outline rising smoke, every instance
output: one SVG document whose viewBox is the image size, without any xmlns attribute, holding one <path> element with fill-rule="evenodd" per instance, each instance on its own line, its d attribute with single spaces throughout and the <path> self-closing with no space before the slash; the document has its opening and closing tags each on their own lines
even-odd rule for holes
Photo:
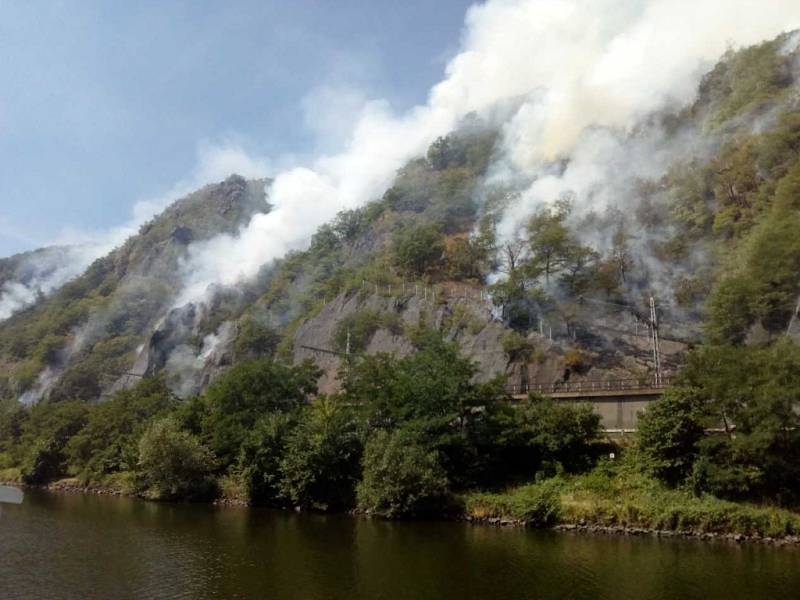
<svg viewBox="0 0 800 600">
<path fill-rule="evenodd" d="M 93 261 L 107 254 L 137 232 L 141 225 L 160 212 L 175 200 L 209 183 L 221 181 L 234 172 L 249 178 L 261 178 L 271 171 L 271 164 L 263 158 L 250 156 L 235 141 L 227 141 L 220 144 L 202 143 L 197 148 L 197 164 L 189 176 L 158 196 L 141 200 L 135 204 L 128 223 L 105 231 L 92 231 L 64 230 L 53 243 L 54 247 L 23 255 L 19 259 L 12 275 L 7 281 L 0 283 L 0 321 L 33 304 L 41 297 L 48 295 L 70 280 L 82 274 Z"/>
<path fill-rule="evenodd" d="M 462 118 L 473 112 L 491 121 L 503 113 L 504 153 L 494 170 L 495 177 L 523 175 L 530 183 L 502 220 L 501 234 L 510 235 L 531 211 L 571 191 L 581 211 L 597 210 L 617 188 L 612 184 L 623 168 L 638 176 L 652 175 L 667 162 L 664 155 L 676 150 L 648 142 L 622 147 L 619 136 L 629 134 L 650 114 L 683 105 L 694 97 L 701 75 L 732 45 L 750 45 L 800 26 L 800 4 L 794 0 L 559 0 L 495 0 L 472 7 L 467 13 L 460 53 L 447 64 L 445 78 L 432 89 L 427 103 L 399 116 L 383 101 L 364 102 L 342 150 L 277 175 L 269 192 L 272 212 L 255 216 L 237 235 L 226 235 L 191 246 L 183 268 L 184 287 L 177 304 L 204 300 L 215 284 L 232 285 L 255 276 L 262 266 L 291 250 L 305 246 L 314 231 L 341 210 L 360 206 L 381 194 L 405 161 L 423 153 L 430 141 L 450 131 Z M 565 172 L 552 176 L 553 160 L 570 157 L 573 161 Z M 347 122 L 349 114 L 315 115 L 319 123 Z M 352 102 L 330 102 L 331 106 L 352 106 Z M 513 105 L 511 113 L 496 109 Z M 319 103 L 311 103 L 315 110 L 325 110 Z"/>
</svg>

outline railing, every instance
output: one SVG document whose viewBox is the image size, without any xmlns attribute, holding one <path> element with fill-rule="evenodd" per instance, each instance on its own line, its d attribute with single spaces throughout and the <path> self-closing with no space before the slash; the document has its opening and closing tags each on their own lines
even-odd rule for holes
<svg viewBox="0 0 800 600">
<path fill-rule="evenodd" d="M 655 378 L 636 378 L 609 380 L 589 380 L 570 382 L 560 382 L 549 384 L 533 383 L 505 385 L 506 392 L 512 395 L 518 395 L 532 393 L 545 395 L 559 393 L 577 393 L 606 392 L 640 390 L 662 390 L 671 386 L 672 382 L 672 377 L 661 376 L 657 382 Z"/>
</svg>

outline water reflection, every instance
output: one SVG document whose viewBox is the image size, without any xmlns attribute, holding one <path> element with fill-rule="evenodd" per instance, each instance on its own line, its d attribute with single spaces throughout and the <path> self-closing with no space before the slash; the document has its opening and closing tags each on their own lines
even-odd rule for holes
<svg viewBox="0 0 800 600">
<path fill-rule="evenodd" d="M 188 505 L 163 505 L 127 499 L 30 493 L 22 506 L 8 506 L 0 524 L 0 598 L 195 598 L 346 599 L 361 598 L 395 600 L 414 599 L 624 598 L 639 599 L 794 597 L 800 583 L 798 550 L 669 540 L 576 536 L 537 531 L 507 530 L 453 523 L 392 523 L 339 516 L 312 515 Z"/>
</svg>

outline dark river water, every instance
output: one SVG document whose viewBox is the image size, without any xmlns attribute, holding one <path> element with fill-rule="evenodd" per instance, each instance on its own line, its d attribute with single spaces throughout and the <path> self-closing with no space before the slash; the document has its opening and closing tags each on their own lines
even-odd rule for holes
<svg viewBox="0 0 800 600">
<path fill-rule="evenodd" d="M 340 516 L 301 515 L 265 510 L 158 504 L 129 499 L 30 492 L 21 506 L 4 506 L 0 521 L 0 598 L 104 598 L 146 598 L 385 599 L 518 599 L 522 598 L 705 599 L 800 598 L 800 550 L 724 543 L 576 535 L 451 523 L 391 523 Z"/>
</svg>

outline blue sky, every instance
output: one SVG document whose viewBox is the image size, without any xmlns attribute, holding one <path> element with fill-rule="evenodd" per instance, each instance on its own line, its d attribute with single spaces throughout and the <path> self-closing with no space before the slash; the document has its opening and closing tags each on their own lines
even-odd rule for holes
<svg viewBox="0 0 800 600">
<path fill-rule="evenodd" d="M 0 257 L 39 246 L 62 236 L 65 230 L 98 231 L 127 222 L 135 202 L 163 194 L 180 181 L 189 181 L 204 148 L 234 145 L 257 157 L 301 156 L 324 150 L 326 140 L 335 145 L 337 124 L 317 124 L 333 137 L 315 135 L 305 118 L 309 95 L 322 88 L 387 100 L 398 112 L 425 101 L 429 87 L 441 78 L 446 61 L 456 52 L 468 0 L 406 1 L 323 0 L 211 2 L 94 2 L 89 0 L 10 2 L 0 0 Z"/>
</svg>

